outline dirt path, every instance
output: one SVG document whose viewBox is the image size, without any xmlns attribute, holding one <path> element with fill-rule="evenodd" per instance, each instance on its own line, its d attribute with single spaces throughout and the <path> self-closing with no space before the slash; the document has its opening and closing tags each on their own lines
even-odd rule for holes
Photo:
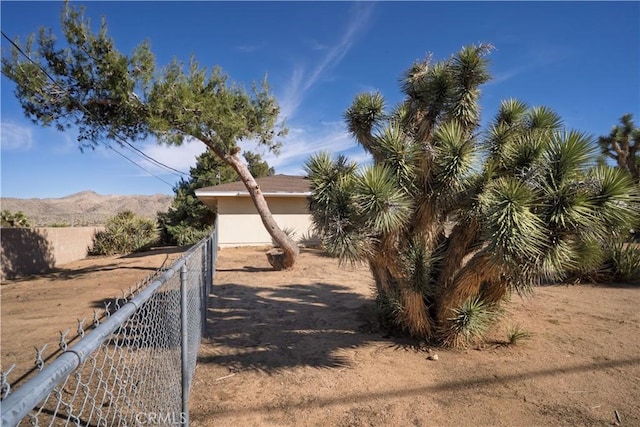
<svg viewBox="0 0 640 427">
<path fill-rule="evenodd" d="M 193 426 L 305 426 L 309 425 L 354 426 L 601 426 L 616 425 L 615 410 L 625 426 L 640 426 L 640 287 L 616 286 L 559 286 L 538 288 L 534 296 L 525 300 L 515 297 L 509 308 L 511 316 L 496 327 L 490 344 L 478 349 L 460 350 L 433 349 L 440 359 L 432 362 L 413 342 L 386 338 L 363 327 L 373 314 L 372 282 L 366 268 L 338 268 L 336 261 L 309 251 L 302 254 L 295 272 L 270 272 L 261 248 L 221 250 L 209 315 L 208 338 L 202 347 L 191 397 L 191 420 Z M 504 346 L 507 326 L 516 324 L 535 335 L 515 346 Z"/>
<path fill-rule="evenodd" d="M 414 342 L 386 337 L 371 331 L 373 307 L 372 281 L 366 268 L 338 267 L 337 261 L 313 251 L 303 251 L 296 271 L 271 272 L 262 247 L 221 250 L 209 312 L 208 335 L 202 346 L 190 401 L 192 426 L 615 426 L 617 410 L 623 426 L 640 426 L 640 294 L 640 287 L 618 286 L 559 286 L 539 288 L 531 299 L 514 298 L 509 308 L 512 316 L 495 327 L 491 343 L 480 349 L 454 350 L 433 349 L 440 358 L 434 362 Z M 78 318 L 91 317 L 94 308 L 102 309 L 104 299 L 110 299 L 181 253 L 175 251 L 120 258 L 114 257 L 79 261 L 45 277 L 5 282 L 0 287 L 2 307 L 2 368 L 14 363 L 29 367 L 33 366 L 34 345 L 49 342 L 48 350 L 56 350 L 59 329 L 76 327 Z M 515 346 L 502 346 L 509 324 L 518 325 L 535 335 Z"/>
<path fill-rule="evenodd" d="M 43 354 L 44 359 L 58 354 L 60 333 L 68 330 L 67 339 L 77 336 L 78 320 L 86 319 L 82 325 L 91 325 L 94 309 L 100 317 L 104 312 L 104 301 L 111 301 L 154 272 L 163 265 L 167 267 L 182 255 L 184 248 L 166 248 L 153 251 L 125 256 L 114 256 L 90 258 L 63 265 L 50 274 L 3 281 L 0 287 L 1 308 L 1 359 L 2 371 L 7 369 L 13 364 L 17 364 L 10 378 L 12 383 L 24 373 L 34 367 L 36 353 L 34 347 L 42 348 L 46 344 Z"/>
</svg>

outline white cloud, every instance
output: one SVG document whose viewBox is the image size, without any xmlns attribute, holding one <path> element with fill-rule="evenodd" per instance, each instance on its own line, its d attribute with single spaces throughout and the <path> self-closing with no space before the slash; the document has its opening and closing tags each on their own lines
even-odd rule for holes
<svg viewBox="0 0 640 427">
<path fill-rule="evenodd" d="M 304 173 L 304 164 L 309 157 L 315 153 L 326 151 L 335 155 L 344 154 L 360 164 L 367 161 L 368 157 L 339 122 L 325 122 L 318 128 L 306 131 L 298 128 L 291 132 L 284 138 L 280 154 L 277 156 L 273 153 L 256 150 L 255 146 L 249 143 L 241 144 L 244 150 L 258 151 L 271 167 L 275 167 L 276 173 L 300 175 Z"/>
<path fill-rule="evenodd" d="M 489 85 L 502 83 L 520 75 L 539 69 L 543 69 L 547 67 L 567 60 L 574 52 L 561 46 L 547 46 L 545 47 L 537 47 L 534 49 L 527 49 L 518 61 L 523 65 L 518 65 L 504 71 L 496 73 L 488 83 Z"/>
<path fill-rule="evenodd" d="M 266 45 L 264 42 L 263 42 L 256 44 L 238 45 L 234 47 L 234 49 L 240 52 L 245 53 L 252 53 L 262 48 Z"/>
<path fill-rule="evenodd" d="M 358 2 L 354 6 L 352 16 L 348 26 L 340 41 L 335 45 L 326 49 L 326 53 L 312 69 L 308 71 L 300 64 L 294 66 L 290 80 L 280 97 L 281 115 L 289 119 L 294 116 L 297 109 L 304 99 L 307 92 L 314 86 L 324 73 L 338 64 L 349 51 L 358 36 L 365 28 L 370 18 L 375 3 Z M 318 43 L 318 46 L 323 46 Z"/>
<path fill-rule="evenodd" d="M 0 124 L 0 132 L 1 150 L 15 150 L 28 151 L 33 145 L 33 133 L 31 128 L 27 126 L 8 121 L 2 121 Z"/>
</svg>

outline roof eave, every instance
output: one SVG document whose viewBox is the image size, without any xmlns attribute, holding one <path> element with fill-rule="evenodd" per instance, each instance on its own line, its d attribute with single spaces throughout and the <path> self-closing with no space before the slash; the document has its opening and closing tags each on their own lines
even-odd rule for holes
<svg viewBox="0 0 640 427">
<path fill-rule="evenodd" d="M 196 190 L 195 193 L 197 197 L 248 197 L 250 196 L 248 191 L 200 191 Z M 290 197 L 307 197 L 311 196 L 312 192 L 263 192 L 262 194 L 265 196 Z"/>
</svg>

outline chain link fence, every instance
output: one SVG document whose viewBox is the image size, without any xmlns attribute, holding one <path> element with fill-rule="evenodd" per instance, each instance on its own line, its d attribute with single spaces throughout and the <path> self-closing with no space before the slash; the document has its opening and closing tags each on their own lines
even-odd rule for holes
<svg viewBox="0 0 640 427">
<path fill-rule="evenodd" d="M 3 373 L 2 426 L 98 426 L 188 425 L 188 401 L 190 385 L 195 371 L 198 350 L 206 321 L 207 298 L 212 284 L 218 245 L 216 231 L 210 236 L 194 246 L 169 268 L 147 286 L 130 290 L 129 295 L 115 301 L 115 306 L 101 319 L 94 316 L 93 328 L 72 346 L 67 346 L 61 339 L 61 354 L 50 364 L 40 364 L 38 373 L 14 390 L 8 386 L 7 373 Z"/>
</svg>

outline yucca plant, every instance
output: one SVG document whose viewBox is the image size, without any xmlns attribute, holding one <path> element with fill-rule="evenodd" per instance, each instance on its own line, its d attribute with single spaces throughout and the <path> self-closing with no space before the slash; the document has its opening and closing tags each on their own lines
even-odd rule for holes
<svg viewBox="0 0 640 427">
<path fill-rule="evenodd" d="M 139 216 L 132 212 L 127 210 L 119 213 L 107 220 L 104 230 L 96 233 L 93 238 L 92 246 L 88 252 L 91 255 L 103 255 L 126 254 L 148 249 L 152 245 L 157 242 L 159 236 L 156 224 L 151 220 Z"/>
<path fill-rule="evenodd" d="M 458 347 L 463 347 L 478 341 L 482 340 L 495 320 L 502 313 L 497 305 L 485 302 L 480 297 L 476 296 L 468 299 L 459 307 L 452 310 L 454 315 L 448 319 L 450 322 L 446 330 L 443 331 L 443 342 L 447 345 Z"/>
<path fill-rule="evenodd" d="M 613 235 L 633 227 L 637 220 L 638 190 L 626 175 L 610 168 L 596 166 L 595 141 L 588 135 L 564 128 L 560 117 L 547 107 L 531 107 L 518 100 L 505 100 L 486 130 L 480 131 L 479 101 L 481 85 L 490 80 L 486 57 L 492 46 L 484 44 L 466 47 L 447 60 L 432 62 L 431 58 L 414 63 L 403 75 L 401 86 L 406 99 L 388 113 L 381 94 L 358 94 L 344 116 L 349 133 L 372 155 L 373 165 L 360 168 L 342 156 L 334 160 L 327 152 L 314 155 L 305 163 L 313 191 L 309 203 L 316 232 L 321 236 L 326 250 L 344 261 L 369 263 L 380 302 L 394 301 L 392 321 L 414 336 L 454 345 L 478 338 L 474 319 L 494 320 L 488 313 L 496 311 L 511 291 L 526 293 L 542 281 L 560 280 L 586 260 L 596 264 L 597 252 Z"/>
<path fill-rule="evenodd" d="M 611 261 L 613 265 L 613 270 L 614 274 L 612 279 L 615 281 L 626 282 L 635 284 L 640 282 L 640 248 L 635 244 L 628 243 L 626 244 L 619 244 L 614 246 L 611 251 Z"/>
<path fill-rule="evenodd" d="M 519 325 L 511 326 L 507 329 L 507 336 L 506 345 L 513 346 L 518 344 L 522 341 L 526 340 L 532 337 L 531 333 L 525 330 Z"/>
</svg>

